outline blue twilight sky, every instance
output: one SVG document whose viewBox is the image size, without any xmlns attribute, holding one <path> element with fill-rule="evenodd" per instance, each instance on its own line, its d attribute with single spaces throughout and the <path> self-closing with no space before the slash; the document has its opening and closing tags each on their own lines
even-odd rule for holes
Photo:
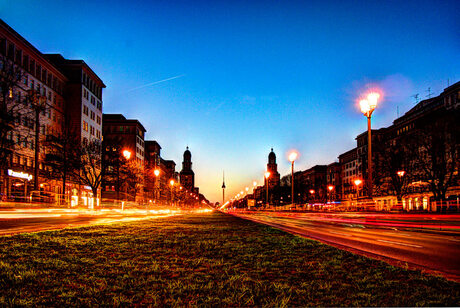
<svg viewBox="0 0 460 308">
<path fill-rule="evenodd" d="M 139 119 L 147 129 L 146 139 L 155 139 L 162 145 L 162 157 L 175 160 L 180 172 L 183 152 L 188 144 L 191 151 L 197 186 L 212 201 L 221 201 L 222 170 L 226 172 L 227 196 L 233 196 L 254 180 L 261 181 L 270 148 L 274 147 L 281 175 L 287 174 L 289 169 L 286 152 L 296 148 L 301 154 L 295 169 L 305 169 L 317 164 L 327 164 L 337 160 L 338 155 L 355 146 L 355 136 L 366 130 L 366 121 L 355 105 L 358 96 L 371 86 L 380 87 L 385 94 L 373 117 L 373 127 L 389 126 L 396 117 L 398 110 L 401 115 L 414 105 L 414 93 L 426 97 L 428 86 L 436 96 L 450 83 L 460 80 L 460 1 L 277 1 L 102 1 L 0 0 L 0 17 L 41 51 L 45 53 L 61 53 L 67 58 L 85 60 L 108 86 L 103 95 L 104 113 L 123 113 L 126 117 Z M 154 82 L 179 76 L 163 82 Z"/>
</svg>

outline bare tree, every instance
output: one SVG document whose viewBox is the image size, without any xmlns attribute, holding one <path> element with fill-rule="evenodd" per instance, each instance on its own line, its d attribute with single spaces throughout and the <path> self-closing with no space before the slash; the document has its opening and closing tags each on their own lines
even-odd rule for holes
<svg viewBox="0 0 460 308">
<path fill-rule="evenodd" d="M 0 55 L 0 166 L 4 167 L 8 165 L 8 161 L 12 152 L 15 141 L 12 135 L 12 131 L 17 127 L 20 121 L 20 111 L 24 109 L 24 103 L 28 100 L 25 98 L 21 100 L 21 84 L 25 75 L 24 71 L 12 61 L 3 55 Z M 20 141 L 22 140 L 16 140 L 16 142 Z"/>
<path fill-rule="evenodd" d="M 81 149 L 80 151 L 81 143 L 80 138 L 70 127 L 66 121 L 63 131 L 60 132 L 54 135 L 47 135 L 45 146 L 46 150 L 45 162 L 53 171 L 52 176 L 62 181 L 62 192 L 65 202 L 66 188 L 67 181 L 71 180 L 74 174 L 80 166 L 80 159 Z"/>
<path fill-rule="evenodd" d="M 98 191 L 101 186 L 103 175 L 105 172 L 104 167 L 101 163 L 101 142 L 98 140 L 93 140 L 88 142 L 88 141 L 82 143 L 77 152 L 80 158 L 75 162 L 77 167 L 73 170 L 72 174 L 76 180 L 77 179 L 80 184 L 85 185 L 91 187 L 92 192 L 94 197 L 98 198 Z"/>
<path fill-rule="evenodd" d="M 375 156 L 374 160 L 375 164 L 374 189 L 376 193 L 385 195 L 394 193 L 396 196 L 398 201 L 401 201 L 403 196 L 407 193 L 408 185 L 410 182 L 411 175 L 413 174 L 412 166 L 410 162 L 410 154 L 408 146 L 408 139 L 404 137 L 400 137 L 375 144 Z"/>
<path fill-rule="evenodd" d="M 411 144 L 413 156 L 413 161 L 414 169 L 418 171 L 417 177 L 421 180 L 427 182 L 435 200 L 439 201 L 446 200 L 446 193 L 449 188 L 458 184 L 459 180 L 460 145 L 460 122 L 459 124 L 460 113 L 458 109 L 448 111 L 433 117 L 421 128 L 414 134 Z"/>
</svg>

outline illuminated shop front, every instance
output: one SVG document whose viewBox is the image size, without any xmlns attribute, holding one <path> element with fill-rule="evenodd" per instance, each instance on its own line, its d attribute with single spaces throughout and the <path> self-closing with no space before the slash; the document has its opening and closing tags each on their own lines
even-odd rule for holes
<svg viewBox="0 0 460 308">
<path fill-rule="evenodd" d="M 12 170 L 14 169 L 7 169 L 7 195 L 12 199 L 18 201 L 26 201 L 26 199 L 32 189 L 31 181 L 34 177 L 30 174 L 22 171 Z"/>
</svg>

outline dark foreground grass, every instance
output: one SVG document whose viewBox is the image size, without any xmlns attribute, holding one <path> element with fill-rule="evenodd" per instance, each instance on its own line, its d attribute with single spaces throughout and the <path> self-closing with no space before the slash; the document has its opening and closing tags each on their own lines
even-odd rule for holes
<svg viewBox="0 0 460 308">
<path fill-rule="evenodd" d="M 0 306 L 10 305 L 93 306 L 105 305 L 207 306 L 460 306 L 460 285 L 441 278 L 390 266 L 382 262 L 354 255 L 314 241 L 308 240 L 261 225 L 218 213 L 211 213 L 165 218 L 147 221 L 101 226 L 97 226 L 20 235 L 0 238 Z"/>
</svg>

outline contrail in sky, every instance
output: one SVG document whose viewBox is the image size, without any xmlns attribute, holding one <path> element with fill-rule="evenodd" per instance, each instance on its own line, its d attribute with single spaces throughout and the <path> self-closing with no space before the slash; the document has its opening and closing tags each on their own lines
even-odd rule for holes
<svg viewBox="0 0 460 308">
<path fill-rule="evenodd" d="M 134 88 L 127 91 L 126 92 L 126 93 L 129 92 L 143 88 L 147 87 L 164 82 L 175 79 L 180 78 L 186 75 L 184 74 L 180 74 L 182 75 L 179 75 L 172 77 L 157 81 L 150 83 L 137 87 Z"/>
</svg>

